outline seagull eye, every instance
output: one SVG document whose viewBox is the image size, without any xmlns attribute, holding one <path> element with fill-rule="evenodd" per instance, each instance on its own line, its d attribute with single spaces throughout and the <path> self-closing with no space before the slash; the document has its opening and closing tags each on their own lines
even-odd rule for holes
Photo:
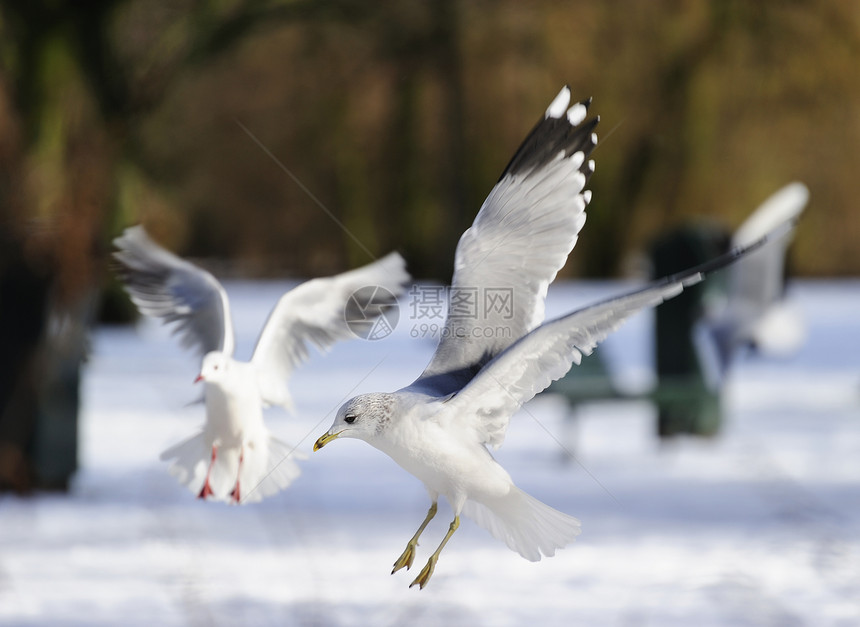
<svg viewBox="0 0 860 627">
<path fill-rule="evenodd" d="M 349 414 L 345 415 L 344 420 L 346 423 L 350 424 L 354 423 L 357 417 L 355 414 Z"/>
</svg>

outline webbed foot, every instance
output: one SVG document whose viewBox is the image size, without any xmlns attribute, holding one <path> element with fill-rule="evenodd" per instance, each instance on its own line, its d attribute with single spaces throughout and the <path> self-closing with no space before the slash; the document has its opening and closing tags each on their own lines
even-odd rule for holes
<svg viewBox="0 0 860 627">
<path fill-rule="evenodd" d="M 414 538 L 408 542 L 406 548 L 394 564 L 391 574 L 392 574 L 405 567 L 408 571 L 411 567 L 415 556 L 415 550 L 417 546 L 417 542 Z"/>
</svg>

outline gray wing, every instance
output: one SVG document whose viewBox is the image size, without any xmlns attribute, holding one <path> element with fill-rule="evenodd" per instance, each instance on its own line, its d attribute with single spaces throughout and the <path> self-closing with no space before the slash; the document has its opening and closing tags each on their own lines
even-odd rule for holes
<svg viewBox="0 0 860 627">
<path fill-rule="evenodd" d="M 700 282 L 707 273 L 728 265 L 758 249 L 771 237 L 777 237 L 794 225 L 788 225 L 743 249 L 735 250 L 712 261 L 680 274 L 665 278 L 637 291 L 584 308 L 541 325 L 494 358 L 463 389 L 447 402 L 442 419 L 458 424 L 480 442 L 498 448 L 502 443 L 510 418 L 516 410 L 551 383 L 565 375 L 574 363 L 578 364 L 583 355 L 588 355 L 602 341 L 630 317 L 643 309 L 655 306 L 677 295 L 685 288 Z"/>
<path fill-rule="evenodd" d="M 441 342 L 419 382 L 443 395 L 453 385 L 458 388 L 489 360 L 539 324 L 544 319 L 544 304 L 547 288 L 565 262 L 585 221 L 585 208 L 592 195 L 584 187 L 594 168 L 594 163 L 588 159 L 598 140 L 593 131 L 599 119 L 585 121 L 589 100 L 570 105 L 570 90 L 565 86 L 520 147 L 483 204 L 473 224 L 462 236 L 457 246 L 447 319 Z"/>
<path fill-rule="evenodd" d="M 755 341 L 758 327 L 775 306 L 782 302 L 784 291 L 786 251 L 791 241 L 791 232 L 780 238 L 772 240 L 728 269 L 727 286 L 727 297 L 724 308 L 711 315 L 706 324 L 710 328 L 717 347 L 721 370 L 726 371 L 736 346 Z M 732 246 L 742 247 L 756 240 L 783 223 L 797 220 L 802 213 L 808 200 L 809 192 L 805 185 L 796 181 L 784 187 L 772 195 L 751 214 L 737 230 L 732 238 Z"/>
<path fill-rule="evenodd" d="M 761 311 L 781 299 L 783 292 L 785 253 L 790 241 L 790 237 L 784 237 L 765 246 L 743 259 L 730 269 L 729 296 L 735 306 L 748 307 Z M 784 222 L 797 219 L 803 211 L 808 200 L 809 192 L 804 184 L 796 182 L 784 187 L 770 197 L 737 229 L 732 239 L 733 247 L 742 247 L 758 239 Z"/>
<path fill-rule="evenodd" d="M 371 337 L 374 325 L 387 323 L 386 313 L 397 306 L 396 299 L 410 279 L 403 258 L 397 253 L 390 253 L 386 257 L 360 268 L 331 277 L 314 279 L 299 285 L 282 296 L 269 318 L 260 336 L 251 361 L 255 368 L 262 397 L 266 403 L 290 407 L 290 399 L 287 381 L 294 368 L 308 358 L 310 343 L 323 350 L 338 341 L 358 337 L 354 331 L 362 332 L 363 337 Z"/>
<path fill-rule="evenodd" d="M 216 350 L 232 355 L 235 343 L 227 296 L 222 286 L 211 274 L 165 250 L 150 239 L 143 227 L 138 225 L 127 229 L 113 243 L 119 249 L 112 254 L 119 263 L 118 272 L 130 297 L 141 313 L 174 324 L 174 334 L 178 335 L 183 346 L 203 354 Z"/>
</svg>

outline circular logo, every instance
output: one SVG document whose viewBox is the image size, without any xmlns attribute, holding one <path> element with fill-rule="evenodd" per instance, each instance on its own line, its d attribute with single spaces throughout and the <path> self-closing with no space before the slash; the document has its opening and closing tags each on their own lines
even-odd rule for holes
<svg viewBox="0 0 860 627">
<path fill-rule="evenodd" d="M 385 338 L 393 332 L 399 320 L 400 311 L 396 296 L 392 292 L 381 286 L 365 286 L 353 292 L 348 299 L 344 309 L 344 319 L 348 327 L 357 337 L 368 340 L 377 340 Z"/>
</svg>

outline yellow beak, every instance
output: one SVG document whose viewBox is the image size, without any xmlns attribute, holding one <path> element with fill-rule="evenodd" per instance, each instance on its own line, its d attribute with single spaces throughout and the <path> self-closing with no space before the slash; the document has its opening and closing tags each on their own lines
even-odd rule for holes
<svg viewBox="0 0 860 627">
<path fill-rule="evenodd" d="M 343 431 L 335 433 L 327 433 L 320 437 L 315 443 L 313 447 L 313 451 L 317 451 L 331 441 L 335 439 L 340 435 Z"/>
</svg>

